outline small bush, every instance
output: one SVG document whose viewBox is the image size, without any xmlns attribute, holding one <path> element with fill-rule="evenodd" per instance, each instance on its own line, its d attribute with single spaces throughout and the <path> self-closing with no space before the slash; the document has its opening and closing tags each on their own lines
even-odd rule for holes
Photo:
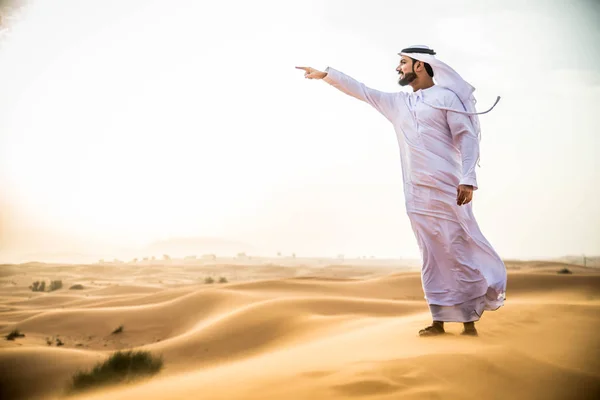
<svg viewBox="0 0 600 400">
<path fill-rule="evenodd" d="M 76 285 L 72 285 L 69 289 L 70 290 L 83 290 L 84 288 L 84 286 L 80 284 L 74 284 Z"/>
<path fill-rule="evenodd" d="M 56 338 L 56 346 L 59 347 L 64 345 L 64 343 L 58 338 Z"/>
<path fill-rule="evenodd" d="M 219 279 L 219 283 L 226 283 L 228 282 L 226 278 L 224 277 L 220 277 Z"/>
<path fill-rule="evenodd" d="M 118 334 L 123 332 L 124 327 L 125 326 L 121 325 L 119 327 L 114 330 L 111 334 Z"/>
<path fill-rule="evenodd" d="M 49 289 L 50 292 L 53 291 L 61 289 L 63 285 L 61 280 L 57 280 L 55 281 L 51 281 Z"/>
<path fill-rule="evenodd" d="M 37 292 L 44 292 L 45 290 L 45 281 L 35 281 L 29 287 L 32 291 Z"/>
<path fill-rule="evenodd" d="M 95 387 L 132 381 L 147 376 L 151 376 L 159 372 L 163 366 L 163 362 L 162 357 L 156 357 L 147 351 L 129 351 L 125 352 L 119 351 L 110 356 L 106 361 L 96 364 L 90 372 L 80 371 L 73 376 L 70 391 L 76 391 L 87 390 Z"/>
<path fill-rule="evenodd" d="M 565 267 L 563 268 L 556 273 L 560 274 L 572 274 L 572 270 L 571 272 L 568 268 Z"/>
<path fill-rule="evenodd" d="M 6 340 L 10 340 L 11 341 L 19 337 L 25 337 L 25 335 L 18 330 L 14 329 L 16 330 L 11 331 L 8 335 L 5 336 Z"/>
<path fill-rule="evenodd" d="M 205 282 L 206 284 L 210 284 L 214 283 L 214 279 L 211 277 L 207 277 L 206 279 L 205 277 Z"/>
</svg>

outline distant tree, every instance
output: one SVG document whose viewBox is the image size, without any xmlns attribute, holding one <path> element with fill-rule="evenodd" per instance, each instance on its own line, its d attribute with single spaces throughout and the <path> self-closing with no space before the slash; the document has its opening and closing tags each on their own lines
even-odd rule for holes
<svg viewBox="0 0 600 400">
<path fill-rule="evenodd" d="M 152 261 L 155 261 L 156 259 L 155 255 L 154 257 L 153 255 L 151 258 Z"/>
<path fill-rule="evenodd" d="M 219 283 L 226 283 L 228 282 L 226 278 L 224 277 L 220 277 L 219 279 Z"/>
<path fill-rule="evenodd" d="M 292 253 L 292 258 L 296 258 L 296 254 L 294 253 Z"/>
<path fill-rule="evenodd" d="M 163 255 L 163 260 L 167 261 L 171 260 L 170 256 L 166 254 Z"/>
<path fill-rule="evenodd" d="M 37 291 L 44 292 L 45 290 L 45 285 L 46 287 L 45 281 L 42 281 L 39 286 L 39 290 Z"/>
<path fill-rule="evenodd" d="M 51 281 L 49 289 L 49 291 L 54 291 L 62 288 L 63 285 L 61 280 L 53 280 L 55 281 Z"/>
<path fill-rule="evenodd" d="M 559 274 L 572 274 L 572 271 L 565 267 L 560 270 L 556 272 Z"/>
<path fill-rule="evenodd" d="M 280 257 L 281 256 L 281 252 L 277 252 L 277 256 Z"/>
<path fill-rule="evenodd" d="M 205 283 L 208 284 L 212 284 L 214 283 L 214 279 L 212 277 L 209 277 L 205 278 Z"/>
</svg>

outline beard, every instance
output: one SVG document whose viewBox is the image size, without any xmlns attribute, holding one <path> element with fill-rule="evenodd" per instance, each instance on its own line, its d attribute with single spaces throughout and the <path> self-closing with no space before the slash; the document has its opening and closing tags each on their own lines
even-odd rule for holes
<svg viewBox="0 0 600 400">
<path fill-rule="evenodd" d="M 400 77 L 399 81 L 398 79 L 398 84 L 401 86 L 406 86 L 417 78 L 417 75 L 413 72 L 409 72 Z"/>
</svg>

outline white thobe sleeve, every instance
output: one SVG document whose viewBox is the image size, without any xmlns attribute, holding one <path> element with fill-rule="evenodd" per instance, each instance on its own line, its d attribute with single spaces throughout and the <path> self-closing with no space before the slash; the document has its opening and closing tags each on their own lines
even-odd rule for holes
<svg viewBox="0 0 600 400">
<path fill-rule="evenodd" d="M 470 117 L 466 115 L 450 111 L 446 111 L 446 116 L 455 146 L 460 150 L 462 161 L 462 175 L 459 184 L 468 185 L 472 185 L 475 191 L 478 187 L 475 170 L 479 156 L 479 141 Z M 452 96 L 453 98 L 449 108 L 460 110 L 464 110 L 464 106 L 457 96 Z"/>
<path fill-rule="evenodd" d="M 323 80 L 334 87 L 349 95 L 365 102 L 372 106 L 389 120 L 392 120 L 396 108 L 394 105 L 396 99 L 403 93 L 399 92 L 395 93 L 383 92 L 373 89 L 345 74 L 330 67 L 326 67 L 327 76 Z"/>
</svg>

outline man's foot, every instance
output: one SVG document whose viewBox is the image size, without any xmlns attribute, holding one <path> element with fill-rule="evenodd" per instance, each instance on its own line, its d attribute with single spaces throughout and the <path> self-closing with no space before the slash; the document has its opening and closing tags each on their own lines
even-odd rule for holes
<svg viewBox="0 0 600 400">
<path fill-rule="evenodd" d="M 468 323 L 464 323 L 464 329 L 461 335 L 470 336 L 478 336 L 478 333 L 475 327 L 474 322 L 470 322 Z"/>
<path fill-rule="evenodd" d="M 443 323 L 437 322 L 439 321 L 435 321 L 432 325 L 420 330 L 419 332 L 419 336 L 436 336 L 445 334 L 445 329 L 444 331 Z"/>
</svg>

